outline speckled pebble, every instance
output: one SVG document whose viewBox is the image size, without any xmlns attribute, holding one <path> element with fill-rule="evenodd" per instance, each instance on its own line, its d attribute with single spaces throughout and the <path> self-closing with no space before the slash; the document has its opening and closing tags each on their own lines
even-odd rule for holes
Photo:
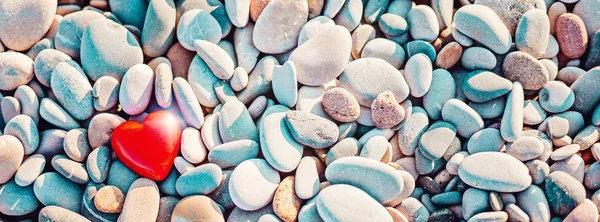
<svg viewBox="0 0 600 222">
<path fill-rule="evenodd" d="M 328 90 L 323 94 L 322 103 L 323 108 L 327 113 L 330 116 L 334 119 L 341 122 L 350 122 L 354 121 L 359 117 L 360 111 L 360 106 L 358 102 L 354 96 L 347 90 L 343 88 L 336 87 L 332 89 Z"/>
</svg>

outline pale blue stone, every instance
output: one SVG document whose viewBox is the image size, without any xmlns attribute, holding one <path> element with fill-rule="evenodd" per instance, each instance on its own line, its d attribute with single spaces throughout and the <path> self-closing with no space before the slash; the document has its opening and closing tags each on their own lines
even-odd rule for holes
<svg viewBox="0 0 600 222">
<path fill-rule="evenodd" d="M 48 87 L 50 86 L 50 80 L 52 72 L 58 63 L 71 60 L 71 57 L 65 53 L 58 50 L 52 49 L 47 49 L 41 51 L 35 59 L 35 63 L 34 70 L 36 78 L 39 82 L 41 84 Z"/>
<path fill-rule="evenodd" d="M 419 143 L 421 135 L 426 132 L 429 124 L 429 119 L 426 111 L 422 108 L 417 106 L 413 106 L 412 110 L 412 114 L 408 117 L 404 124 L 397 133 L 398 137 L 398 142 L 400 150 L 403 154 L 408 155 L 414 155 Z"/>
<path fill-rule="evenodd" d="M 241 140 L 233 141 L 214 146 L 209 152 L 208 157 L 209 162 L 214 163 L 224 169 L 230 167 L 236 166 L 242 162 L 249 159 L 256 158 L 259 153 L 259 145 L 255 141 L 247 139 L 243 139 Z"/>
<path fill-rule="evenodd" d="M 234 169 L 228 186 L 231 198 L 237 207 L 247 211 L 254 211 L 270 204 L 274 194 L 280 182 L 280 177 L 278 172 L 270 166 L 268 162 L 262 159 L 251 159 L 243 162 Z M 248 183 L 248 181 L 253 181 L 252 183 Z"/>
<path fill-rule="evenodd" d="M 81 184 L 85 184 L 89 182 L 89 177 L 87 173 L 85 165 L 74 161 L 69 159 L 66 155 L 57 155 L 52 158 L 51 164 L 55 170 L 66 178 L 76 183 Z"/>
<path fill-rule="evenodd" d="M 199 9 L 194 9 L 186 12 L 180 17 L 178 26 L 177 27 L 177 37 L 182 46 L 188 50 L 193 51 L 194 49 L 194 40 L 205 40 L 217 44 L 221 38 L 221 27 L 216 19 L 212 16 L 207 11 Z"/>
<path fill-rule="evenodd" d="M 495 152 L 499 152 L 503 146 L 504 146 L 505 142 L 502 138 L 498 129 L 491 128 L 487 128 L 479 131 L 472 135 L 469 139 L 467 143 L 467 148 L 470 154 L 473 154 L 481 152 L 488 152 L 492 151 Z"/>
<path fill-rule="evenodd" d="M 530 186 L 532 182 L 528 169 L 521 161 L 507 154 L 498 152 L 480 152 L 469 156 L 464 159 L 459 166 L 458 174 L 463 182 L 471 186 L 482 189 L 500 192 L 518 192 L 523 190 Z"/>
<path fill-rule="evenodd" d="M 294 107 L 298 99 L 298 86 L 296 69 L 295 65 L 293 61 L 288 61 L 281 65 L 276 65 L 273 69 L 273 78 L 272 82 L 273 92 L 277 100 L 280 104 L 285 105 L 289 107 Z"/>
<path fill-rule="evenodd" d="M 111 160 L 111 151 L 107 146 L 102 146 L 95 149 L 88 155 L 86 163 L 86 167 L 91 180 L 97 183 L 102 183 L 107 178 L 109 171 Z"/>
<path fill-rule="evenodd" d="M 187 125 L 196 129 L 200 129 L 204 122 L 204 117 L 203 113 L 202 108 L 198 102 L 194 93 L 193 89 L 188 82 L 184 79 L 180 77 L 176 77 L 173 81 L 173 89 L 175 98 L 180 111 Z"/>
<path fill-rule="evenodd" d="M 391 13 L 387 13 L 382 15 L 381 16 L 378 23 L 378 24 L 381 30 L 385 35 L 394 37 L 401 36 L 408 33 L 409 29 L 408 23 L 407 22 L 402 16 Z"/>
<path fill-rule="evenodd" d="M 489 101 L 502 96 L 510 92 L 513 86 L 512 82 L 492 72 L 483 70 L 478 70 L 469 73 L 465 78 L 462 86 L 462 90 L 465 96 L 470 100 L 474 102 L 480 103 Z"/>
<path fill-rule="evenodd" d="M 428 117 L 434 120 L 438 120 L 442 118 L 441 114 L 443 106 L 448 100 L 455 98 L 456 90 L 455 86 L 454 79 L 450 73 L 444 69 L 435 69 L 432 74 L 432 80 L 431 85 L 429 90 L 423 97 L 423 108 L 427 111 Z M 408 116 L 410 115 L 405 115 L 405 120 Z"/>
<path fill-rule="evenodd" d="M 268 111 L 274 108 L 270 108 L 265 113 L 264 117 L 259 125 L 260 144 L 262 152 L 269 164 L 281 172 L 292 172 L 297 166 L 301 159 L 303 151 L 303 145 L 297 142 L 293 137 L 285 122 L 286 113 L 279 110 L 273 110 L 273 113 Z"/>
<path fill-rule="evenodd" d="M 157 57 L 167 52 L 173 40 L 176 23 L 176 12 L 174 0 L 150 0 L 145 16 L 145 19 L 142 31 L 141 40 L 144 53 L 148 56 L 153 57 Z"/>
<path fill-rule="evenodd" d="M 7 181 L 7 183 L 0 185 L 0 213 L 11 216 L 20 216 L 25 215 L 34 211 L 39 207 L 39 203 L 34 194 L 33 186 L 20 186 L 16 184 L 14 180 Z"/>
<path fill-rule="evenodd" d="M 246 107 L 243 103 L 238 100 L 231 100 L 223 105 L 218 118 L 219 132 L 221 136 L 222 141 L 226 143 L 229 142 L 244 139 L 249 139 L 258 142 L 258 130 L 255 125 L 252 118 L 249 113 Z"/>
<path fill-rule="evenodd" d="M 46 98 L 42 98 L 40 105 L 40 114 L 41 118 L 54 125 L 65 130 L 69 130 L 77 128 L 81 128 L 80 124 L 65 110 L 58 104 L 53 100 Z"/>
<path fill-rule="evenodd" d="M 183 174 L 177 179 L 176 186 L 177 193 L 184 197 L 192 195 L 205 195 L 210 193 L 216 189 L 221 182 L 222 176 L 222 171 L 220 167 L 215 164 L 207 163 L 190 170 Z"/>
<path fill-rule="evenodd" d="M 359 25 L 362 18 L 363 12 L 363 6 L 364 4 L 362 0 L 345 0 L 343 5 L 335 17 L 333 18 L 336 24 L 345 27 L 348 31 L 352 31 Z"/>
<path fill-rule="evenodd" d="M 486 102 L 479 103 L 473 102 L 469 102 L 468 105 L 476 111 L 482 118 L 487 119 L 491 119 L 496 118 L 502 115 L 503 114 L 506 101 L 506 98 L 502 96 L 495 99 L 490 100 Z"/>
<path fill-rule="evenodd" d="M 481 70 L 479 69 L 488 70 L 493 70 L 497 63 L 496 56 L 489 50 L 485 48 L 481 47 L 470 47 L 463 51 L 461 58 L 461 63 L 466 69 L 475 70 Z M 492 82 L 494 81 L 489 81 Z"/>
<path fill-rule="evenodd" d="M 24 150 L 24 154 L 29 155 L 35 152 L 38 148 L 40 141 L 38 130 L 36 124 L 31 117 L 21 114 L 14 117 L 6 123 L 4 130 L 4 135 L 10 135 L 16 137 L 22 143 Z"/>
<path fill-rule="evenodd" d="M 198 39 L 199 40 L 194 40 L 193 44 L 194 48 L 197 53 L 208 66 L 214 75 L 218 78 L 223 80 L 227 80 L 231 78 L 233 74 L 235 67 L 234 61 L 229 53 L 218 45 L 209 41 Z"/>
<path fill-rule="evenodd" d="M 67 14 L 61 21 L 56 32 L 55 41 L 55 46 L 57 50 L 61 51 L 74 58 L 80 58 L 80 53 L 81 39 L 86 28 L 90 23 L 96 20 L 101 19 L 107 19 L 104 15 L 94 10 L 83 10 Z M 125 8 L 121 8 L 119 9 L 128 10 Z M 45 85 L 42 81 L 40 82 Z M 50 72 L 53 70 L 49 70 Z M 114 2 L 116 1 L 112 0 Z"/>
<path fill-rule="evenodd" d="M 159 190 L 166 195 L 172 196 L 176 196 L 180 194 L 177 193 L 176 187 L 176 183 L 177 179 L 182 175 L 177 171 L 176 167 L 173 167 L 166 178 L 158 184 Z"/>
<path fill-rule="evenodd" d="M 194 56 L 189 69 L 187 80 L 197 98 L 197 100 L 201 105 L 209 107 L 214 107 L 219 104 L 219 100 L 214 89 L 214 84 L 220 80 L 212 73 L 212 72 L 207 64 L 198 56 Z"/>
<path fill-rule="evenodd" d="M 431 125 L 427 131 L 423 134 L 421 136 L 419 143 L 419 149 L 424 156 L 432 160 L 436 160 L 441 158 L 450 146 L 456 135 L 456 127 L 449 123 L 442 121 L 437 121 Z"/>
<path fill-rule="evenodd" d="M 368 0 L 365 6 L 364 11 L 364 18 L 367 23 L 376 23 L 379 19 L 387 9 L 389 2 L 389 0 Z"/>
<path fill-rule="evenodd" d="M 317 198 L 313 198 L 304 203 L 304 204 L 300 209 L 298 213 L 298 221 L 305 221 L 320 222 L 324 222 L 322 218 L 320 216 L 317 208 L 316 201 Z"/>
<path fill-rule="evenodd" d="M 138 175 L 128 168 L 120 161 L 117 160 L 112 163 L 111 164 L 109 172 L 107 179 L 106 184 L 114 186 L 118 188 L 125 194 L 127 193 L 130 187 L 133 183 L 138 177 Z"/>
<path fill-rule="evenodd" d="M 408 13 L 413 6 L 414 5 L 412 1 L 410 0 L 395 0 L 391 1 L 387 9 L 387 12 L 401 16 L 405 19 L 407 17 Z"/>
<path fill-rule="evenodd" d="M 428 42 L 421 40 L 414 40 L 405 44 L 404 46 L 406 50 L 407 54 L 409 58 L 413 56 L 414 55 L 421 53 L 427 55 L 433 64 L 435 62 L 436 56 L 436 51 L 434 47 Z"/>
<path fill-rule="evenodd" d="M 52 74 L 51 79 L 52 91 L 61 105 L 66 110 L 77 120 L 84 120 L 90 118 L 93 114 L 94 110 L 93 105 L 92 87 L 84 73 L 80 69 L 77 64 L 70 64 L 66 62 L 62 62 L 57 65 Z"/>
<path fill-rule="evenodd" d="M 511 91 L 508 95 L 504 112 L 501 122 L 501 129 L 500 127 L 501 134 L 504 140 L 508 142 L 512 142 L 515 141 L 522 131 L 523 123 L 524 94 L 522 86 L 519 82 L 514 82 L 513 87 Z"/>
<path fill-rule="evenodd" d="M 516 200 L 517 205 L 530 217 L 531 221 L 550 221 L 551 214 L 549 206 L 548 201 L 542 189 L 535 185 L 531 185 L 525 190 L 517 194 L 516 195 Z"/>
<path fill-rule="evenodd" d="M 462 7 L 455 13 L 454 22 L 458 30 L 467 36 L 472 38 L 489 48 L 496 53 L 500 54 L 504 54 L 511 48 L 512 38 L 507 27 L 493 10 L 483 5 L 478 5 L 474 4 L 472 5 L 467 5 Z"/>
<path fill-rule="evenodd" d="M 72 211 L 79 212 L 81 208 L 82 199 L 84 191 L 80 186 L 74 183 L 55 172 L 48 172 L 39 176 L 36 180 L 33 186 L 33 190 L 37 198 L 43 205 L 48 206 L 54 205 L 62 207 Z"/>
<path fill-rule="evenodd" d="M 473 216 L 479 213 L 489 211 L 491 210 L 491 206 L 489 204 L 489 196 L 490 198 L 489 192 L 475 188 L 469 188 L 463 193 L 462 204 L 462 208 L 461 212 L 463 217 L 467 220 Z"/>
<path fill-rule="evenodd" d="M 148 1 L 144 0 L 109 0 L 108 2 L 111 10 L 119 19 L 119 20 L 128 25 L 132 25 L 141 30 L 143 29 L 148 6 Z"/>
<path fill-rule="evenodd" d="M 456 126 L 458 134 L 466 138 L 470 137 L 476 132 L 482 129 L 484 125 L 483 120 L 479 114 L 465 103 L 457 99 L 452 99 L 447 101 L 444 105 L 442 109 L 442 117 L 444 121 L 451 123 Z"/>
<path fill-rule="evenodd" d="M 428 91 L 431 85 L 432 79 L 432 66 L 431 61 L 425 54 L 419 53 L 409 58 L 406 64 L 404 72 L 404 76 L 408 85 L 410 89 L 410 94 L 415 97 L 421 97 L 425 95 Z"/>
</svg>

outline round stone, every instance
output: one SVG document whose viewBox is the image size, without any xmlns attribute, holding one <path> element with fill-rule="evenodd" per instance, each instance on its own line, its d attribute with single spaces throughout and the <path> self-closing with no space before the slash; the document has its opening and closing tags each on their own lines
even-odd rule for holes
<svg viewBox="0 0 600 222">
<path fill-rule="evenodd" d="M 125 196 L 122 191 L 118 188 L 114 186 L 104 186 L 98 190 L 94 197 L 94 206 L 100 211 L 106 213 L 121 213 L 125 199 Z"/>
<path fill-rule="evenodd" d="M 7 48 L 17 51 L 24 51 L 30 48 L 44 36 L 51 27 L 57 8 L 57 0 L 52 0 L 48 1 L 44 0 L 25 1 L 13 0 L 9 0 L 7 1 L 3 1 L 0 5 L 0 15 L 3 19 L 0 23 L 0 30 L 4 30 L 0 34 L 0 39 Z"/>
<path fill-rule="evenodd" d="M 479 114 L 465 103 L 457 99 L 450 99 L 443 105 L 442 112 L 442 118 L 443 120 L 452 124 L 456 127 L 458 134 L 466 138 L 470 137 L 476 132 L 483 128 L 483 120 Z"/>
<path fill-rule="evenodd" d="M 354 96 L 344 88 L 337 87 L 328 90 L 323 94 L 322 98 L 322 102 L 323 108 L 327 113 L 330 116 L 334 119 L 341 122 L 350 122 L 354 121 L 359 118 L 360 112 L 360 106 L 358 102 Z"/>
<path fill-rule="evenodd" d="M 174 209 L 171 216 L 171 221 L 190 221 L 197 220 L 206 221 L 223 222 L 225 221 L 222 210 L 218 204 L 214 201 L 206 196 L 198 195 L 194 195 L 185 198 L 178 202 Z"/>
<path fill-rule="evenodd" d="M 493 70 L 497 63 L 496 56 L 489 50 L 485 48 L 481 47 L 468 47 L 463 53 L 461 59 L 462 64 L 466 69 L 475 70 L 481 69 L 486 70 Z"/>
<path fill-rule="evenodd" d="M 519 81 L 522 85 L 524 89 L 529 90 L 539 90 L 548 82 L 549 78 L 549 73 L 547 69 L 536 59 L 532 56 L 524 52 L 516 51 L 508 54 L 505 59 L 502 68 L 504 76 L 509 80 L 514 81 Z"/>
<path fill-rule="evenodd" d="M 546 50 L 548 43 L 550 28 L 550 22 L 548 16 L 544 10 L 540 9 L 531 9 L 523 14 L 517 26 L 515 34 L 515 42 L 517 49 L 528 53 L 537 58 L 542 57 Z"/>
<path fill-rule="evenodd" d="M 35 154 L 26 159 L 22 164 L 17 171 L 15 175 L 15 180 L 16 184 L 23 187 L 28 186 L 34 182 L 37 177 L 41 174 L 44 169 L 46 165 L 46 161 L 45 157 L 41 154 Z"/>
<path fill-rule="evenodd" d="M 425 54 L 419 53 L 409 58 L 407 62 L 405 67 L 404 76 L 408 85 L 410 89 L 410 94 L 415 97 L 421 97 L 425 95 L 429 89 L 431 85 L 432 79 L 432 66 L 431 61 Z"/>
<path fill-rule="evenodd" d="M 469 156 L 464 159 L 459 166 L 458 174 L 461 180 L 467 184 L 476 188 L 501 192 L 517 192 L 526 189 L 532 182 L 528 168 L 519 160 L 507 154 L 498 152 L 481 152 Z M 487 167 L 480 167 L 484 165 Z"/>
<path fill-rule="evenodd" d="M 4 90 L 8 91 L 13 90 L 20 86 L 26 84 L 33 79 L 34 75 L 34 63 L 32 59 L 26 55 L 21 53 L 15 52 L 2 52 L 0 55 L 0 90 Z"/>
<path fill-rule="evenodd" d="M 479 42 L 498 54 L 505 54 L 510 48 L 512 40 L 509 30 L 503 23 L 500 17 L 491 9 L 485 5 L 477 4 L 462 6 L 455 14 L 454 20 L 457 30 L 469 37 Z M 516 1 L 507 1 L 511 3 Z M 505 4 L 497 4 L 501 6 Z"/>
<path fill-rule="evenodd" d="M 281 181 L 275 192 L 273 199 L 273 209 L 276 215 L 280 218 L 286 221 L 291 221 L 296 220 L 301 207 L 303 202 L 296 194 L 294 187 L 295 187 L 295 176 L 288 176 Z"/>
<path fill-rule="evenodd" d="M 243 162 L 234 169 L 229 184 L 229 191 L 232 199 L 236 206 L 242 209 L 250 211 L 258 210 L 270 203 L 280 182 L 280 178 L 278 172 L 269 165 L 265 160 L 259 159 L 251 159 Z M 250 180 L 253 183 L 246 183 Z"/>
<path fill-rule="evenodd" d="M 403 107 L 396 101 L 391 91 L 386 91 L 379 94 L 375 99 L 371 105 L 371 113 L 373 121 L 376 127 L 383 129 L 390 128 L 397 125 L 403 120 L 405 116 L 405 112 Z"/>
<path fill-rule="evenodd" d="M 217 20 L 206 11 L 199 9 L 194 9 L 186 12 L 179 18 L 179 22 L 177 26 L 177 38 L 182 46 L 186 49 L 192 51 L 194 50 L 194 44 L 193 46 L 195 40 L 205 40 L 217 44 L 221 38 L 221 27 Z"/>
</svg>

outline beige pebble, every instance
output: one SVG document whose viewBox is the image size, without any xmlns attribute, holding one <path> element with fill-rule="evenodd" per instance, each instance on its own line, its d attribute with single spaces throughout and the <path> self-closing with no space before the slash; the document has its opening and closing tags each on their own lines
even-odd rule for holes
<svg viewBox="0 0 600 222">
<path fill-rule="evenodd" d="M 529 54 L 524 52 L 519 51 L 515 51 L 508 54 L 505 59 L 502 67 L 505 78 L 511 81 L 519 81 L 522 85 L 524 89 L 529 90 L 538 90 L 542 88 L 546 83 L 549 79 L 549 73 L 542 63 Z"/>
<path fill-rule="evenodd" d="M 405 115 L 405 111 L 403 107 L 397 102 L 393 93 L 389 91 L 386 91 L 379 94 L 372 103 L 371 108 L 372 119 L 374 123 L 378 128 L 385 129 L 390 128 L 398 124 L 403 120 Z"/>
<path fill-rule="evenodd" d="M 171 217 L 171 221 L 187 221 L 210 222 L 224 222 L 225 220 L 223 214 L 220 209 L 216 202 L 209 198 L 205 196 L 199 195 L 192 195 L 194 196 L 189 196 L 181 200 L 176 206 Z"/>
<path fill-rule="evenodd" d="M 445 46 L 441 49 L 436 58 L 435 64 L 437 68 L 448 69 L 455 65 L 460 59 L 462 55 L 463 50 L 461 45 L 459 43 L 455 42 L 450 42 Z"/>
<path fill-rule="evenodd" d="M 352 33 L 351 38 L 352 36 L 352 43 L 351 52 L 353 59 L 357 59 L 361 57 L 362 50 L 366 44 L 368 42 L 376 37 L 376 32 L 372 25 L 366 24 L 362 24 L 364 25 L 359 25 Z"/>
<path fill-rule="evenodd" d="M 102 212 L 107 213 L 118 213 L 122 211 L 125 198 L 125 196 L 122 191 L 118 188 L 114 186 L 104 186 L 98 190 L 94 198 L 94 204 L 97 209 Z"/>
<path fill-rule="evenodd" d="M 273 200 L 273 209 L 276 215 L 284 221 L 288 222 L 291 221 L 297 221 L 299 211 L 302 206 L 303 202 L 300 198 L 296 195 L 294 186 L 295 182 L 295 176 L 289 176 L 284 179 L 280 183 L 275 192 Z"/>
<path fill-rule="evenodd" d="M 556 1 L 558 2 L 553 3 L 548 10 L 548 12 L 547 14 L 549 18 L 550 24 L 550 33 L 553 34 L 555 33 L 555 27 L 556 19 L 561 15 L 568 12 L 567 11 L 566 7 L 562 2 Z"/>
<path fill-rule="evenodd" d="M 359 118 L 360 112 L 360 106 L 358 102 L 354 96 L 347 90 L 342 88 L 337 87 L 326 91 L 323 95 L 322 104 L 325 111 L 334 119 L 341 122 L 350 122 L 354 121 Z"/>
</svg>

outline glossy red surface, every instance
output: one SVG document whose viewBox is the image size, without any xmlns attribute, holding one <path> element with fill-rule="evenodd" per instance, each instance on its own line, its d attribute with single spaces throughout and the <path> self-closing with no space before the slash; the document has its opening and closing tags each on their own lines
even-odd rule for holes
<svg viewBox="0 0 600 222">
<path fill-rule="evenodd" d="M 178 154 L 180 147 L 180 139 L 181 133 L 179 125 L 175 117 L 167 111 L 157 111 L 149 114 L 141 123 L 133 121 L 127 121 L 118 126 L 113 133 L 111 142 L 114 151 L 120 160 L 129 168 L 138 174 L 153 180 L 159 181 L 165 179 L 173 165 L 174 159 Z"/>
</svg>

